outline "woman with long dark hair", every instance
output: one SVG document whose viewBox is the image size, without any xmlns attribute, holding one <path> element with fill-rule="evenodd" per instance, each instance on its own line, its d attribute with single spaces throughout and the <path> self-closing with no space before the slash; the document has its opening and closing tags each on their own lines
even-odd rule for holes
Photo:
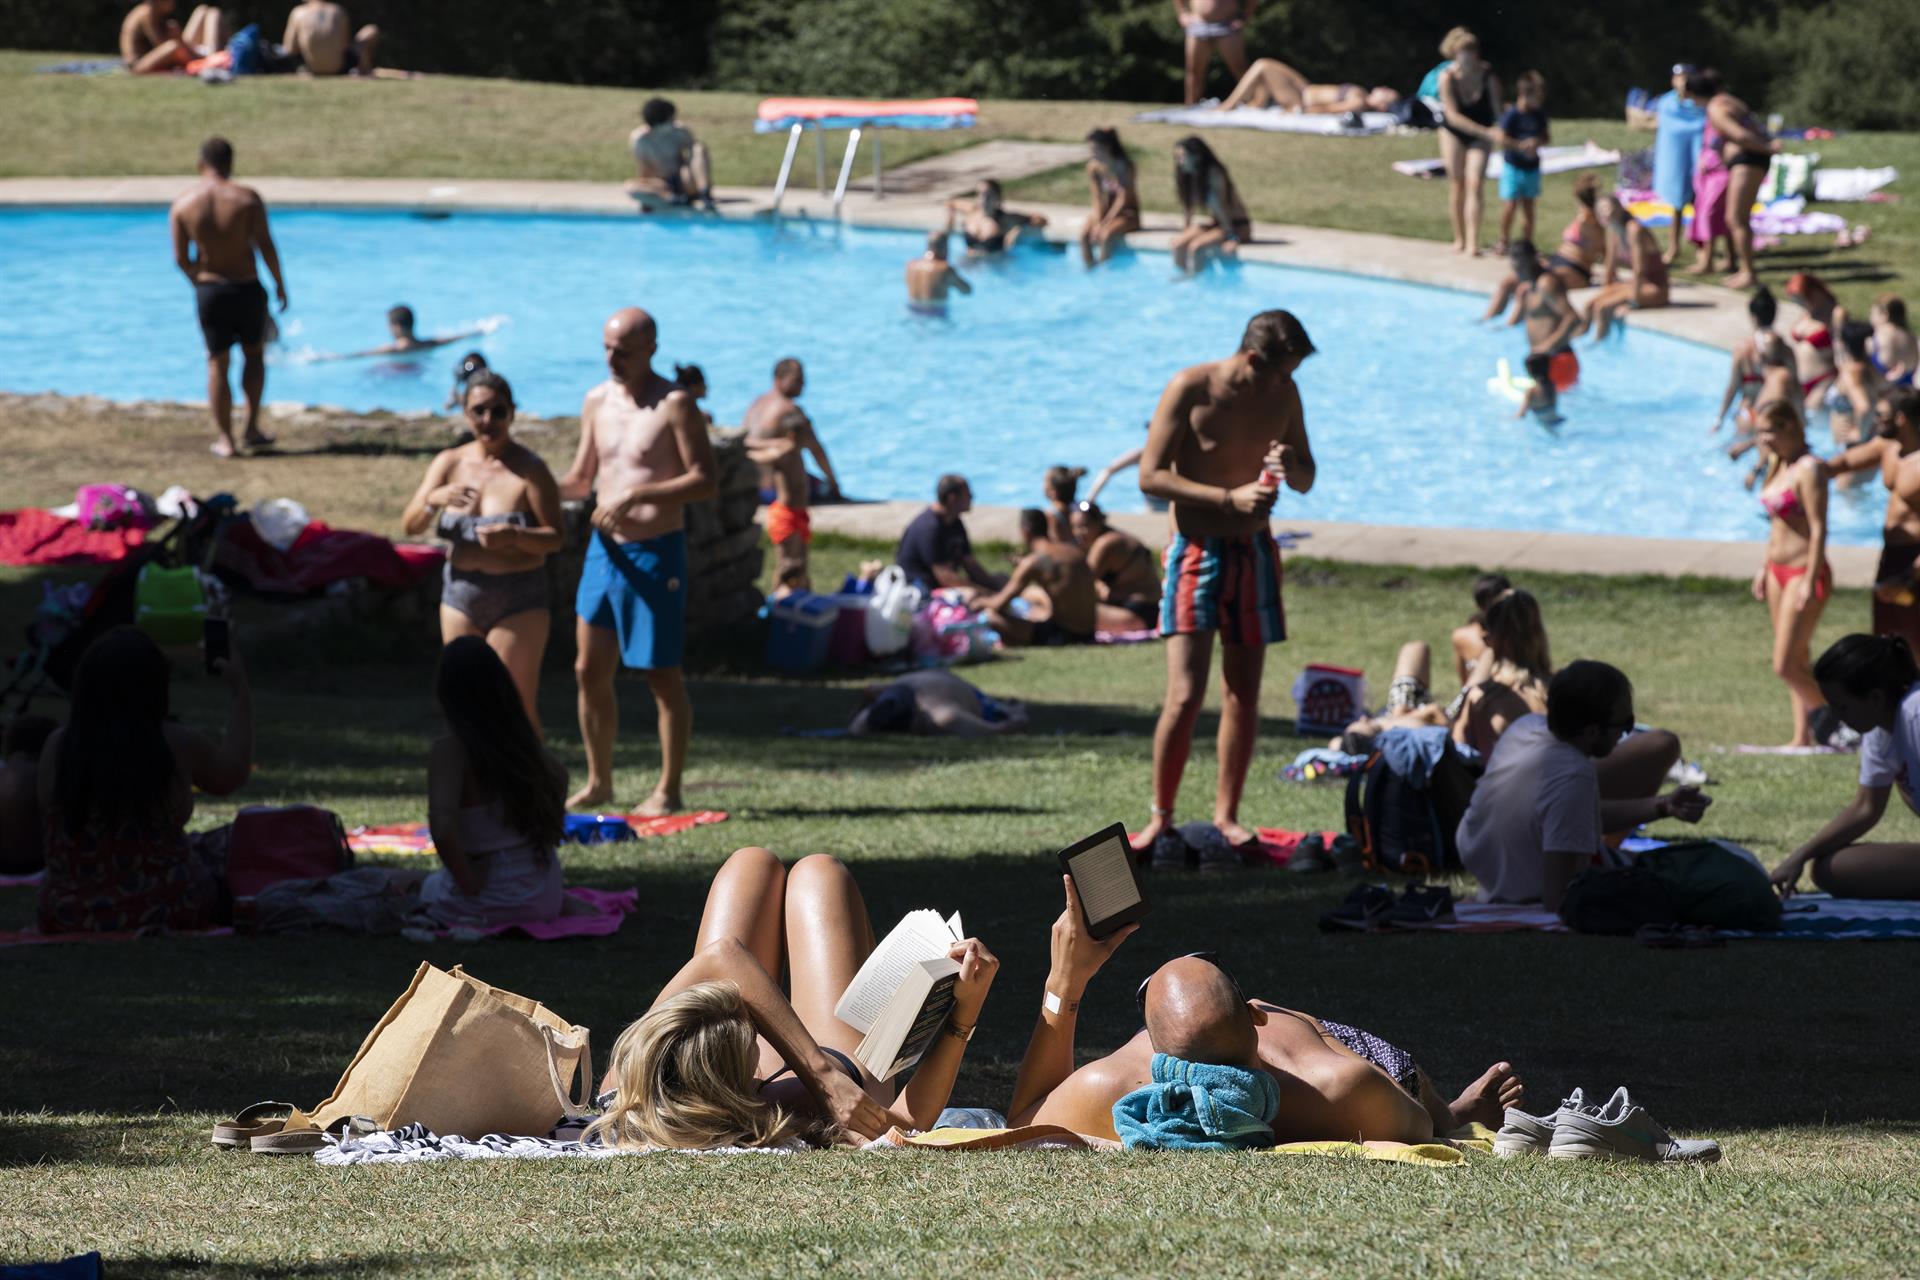
<svg viewBox="0 0 1920 1280">
<path fill-rule="evenodd" d="M 250 777 L 253 743 L 251 694 L 237 651 L 222 667 L 229 694 L 226 729 L 218 741 L 169 719 L 169 661 L 151 638 L 130 625 L 109 630 L 88 648 L 76 668 L 69 719 L 47 742 L 39 781 L 46 836 L 46 870 L 38 901 L 38 926 L 45 932 L 210 928 L 229 913 L 224 865 L 185 834 L 197 791 L 220 797 L 239 789 Z"/>
<path fill-rule="evenodd" d="M 1091 208 L 1080 234 L 1083 260 L 1088 267 L 1110 258 L 1129 233 L 1140 229 L 1140 201 L 1137 188 L 1137 172 L 1116 131 L 1111 128 L 1095 128 L 1086 137 L 1091 157 L 1086 167 L 1091 193 Z"/>
<path fill-rule="evenodd" d="M 436 678 L 436 697 L 450 732 L 432 744 L 429 759 L 429 825 L 442 868 L 427 876 L 421 887 L 422 905 L 448 924 L 478 924 L 552 918 L 561 913 L 562 871 L 555 849 L 564 835 L 566 774 L 541 744 L 510 673 L 493 649 L 476 635 L 453 639 L 442 651 Z"/>
<path fill-rule="evenodd" d="M 1453 740 L 1488 756 L 1508 725 L 1526 714 L 1546 714 L 1547 688 L 1554 673 L 1548 637 L 1536 597 L 1524 589 L 1510 588 L 1493 599 L 1479 614 L 1486 646 L 1459 698 L 1459 706 L 1449 709 Z"/>
<path fill-rule="evenodd" d="M 1793 723 L 1789 748 L 1810 748 L 1828 735 L 1815 733 L 1814 716 L 1825 708 L 1825 699 L 1811 669 L 1810 641 L 1831 592 L 1831 572 L 1825 557 L 1828 496 L 1827 476 L 1808 448 L 1804 423 L 1793 405 L 1776 400 L 1757 406 L 1757 441 L 1769 460 L 1759 499 L 1771 522 L 1765 560 L 1752 583 L 1753 597 L 1766 603 L 1773 626 L 1772 669 L 1788 687 Z"/>
<path fill-rule="evenodd" d="M 1841 721 L 1862 734 L 1858 788 L 1853 799 L 1821 830 L 1773 868 L 1771 879 L 1784 897 L 1797 889 L 1803 873 L 1810 870 L 1815 885 L 1837 897 L 1920 899 L 1920 843 L 1861 843 L 1884 816 L 1890 790 L 1897 788 L 1910 809 L 1915 809 L 1920 792 L 1920 671 L 1906 642 L 1900 637 L 1856 634 L 1844 637 L 1826 651 L 1812 669 L 1812 677 Z"/>
<path fill-rule="evenodd" d="M 1232 255 L 1241 243 L 1251 240 L 1251 221 L 1227 169 L 1203 139 L 1191 135 L 1174 144 L 1174 175 L 1176 192 L 1183 208 L 1184 226 L 1170 245 L 1174 262 L 1182 271 L 1197 272 L 1213 254 Z"/>
<path fill-rule="evenodd" d="M 440 622 L 443 643 L 464 636 L 484 637 L 508 666 L 529 718 L 538 726 L 537 685 L 551 624 L 546 560 L 564 541 L 558 484 L 540 455 L 511 438 L 515 407 L 508 380 L 488 368 L 472 374 L 463 392 L 463 405 L 472 440 L 436 455 L 402 515 L 402 526 L 410 536 L 433 530 L 450 544 L 441 593 Z"/>
</svg>

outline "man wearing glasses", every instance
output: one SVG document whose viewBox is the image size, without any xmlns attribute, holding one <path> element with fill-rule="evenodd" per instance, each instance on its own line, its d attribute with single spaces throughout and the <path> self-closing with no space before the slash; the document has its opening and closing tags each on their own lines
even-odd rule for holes
<svg viewBox="0 0 1920 1280">
<path fill-rule="evenodd" d="M 1613 855 L 1604 842 L 1603 833 L 1625 831 L 1666 817 L 1697 823 L 1711 801 L 1691 785 L 1657 795 L 1677 747 L 1671 735 L 1648 733 L 1622 744 L 1635 725 L 1632 685 L 1619 669 L 1595 661 L 1575 661 L 1557 673 L 1549 686 L 1547 715 L 1531 714 L 1514 721 L 1499 739 L 1457 834 L 1462 862 L 1481 884 L 1487 901 L 1536 902 L 1557 911 L 1568 884 L 1582 869 L 1608 865 Z"/>
<path fill-rule="evenodd" d="M 1144 1028 L 1117 1051 L 1075 1070 L 1075 1038 L 1079 1007 L 1091 979 L 1138 925 L 1126 927 L 1102 940 L 1091 937 L 1071 879 L 1065 876 L 1066 908 L 1051 929 L 1051 965 L 1039 1017 L 1019 1071 L 1008 1114 L 1011 1125 L 1055 1124 L 1089 1136 L 1116 1138 L 1115 1104 L 1158 1082 L 1169 1058 L 1184 1072 L 1218 1066 L 1273 1078 L 1279 1102 L 1256 1132 L 1224 1145 L 1259 1146 L 1299 1141 L 1427 1142 L 1471 1121 L 1499 1127 L 1506 1108 L 1523 1100 L 1524 1086 L 1508 1062 L 1497 1062 L 1450 1104 L 1443 1101 L 1410 1054 L 1369 1033 L 1247 997 L 1213 952 L 1200 952 L 1170 961 L 1148 976 L 1135 993 Z M 1177 1105 L 1178 1090 L 1164 1100 L 1167 1109 Z"/>
</svg>

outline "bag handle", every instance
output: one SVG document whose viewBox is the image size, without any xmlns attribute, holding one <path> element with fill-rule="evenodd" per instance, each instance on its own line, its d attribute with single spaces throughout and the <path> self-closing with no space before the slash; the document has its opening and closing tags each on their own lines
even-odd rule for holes
<svg viewBox="0 0 1920 1280">
<path fill-rule="evenodd" d="M 587 1105 L 593 1100 L 594 1080 L 592 1062 L 590 1031 L 583 1028 L 579 1029 L 582 1058 L 579 1068 L 579 1100 L 575 1101 L 559 1073 L 558 1052 L 561 1033 L 551 1026 L 543 1022 L 538 1024 L 545 1046 L 550 1078 L 555 1095 L 562 1107 L 565 1119 L 582 1119 L 594 1114 Z"/>
</svg>

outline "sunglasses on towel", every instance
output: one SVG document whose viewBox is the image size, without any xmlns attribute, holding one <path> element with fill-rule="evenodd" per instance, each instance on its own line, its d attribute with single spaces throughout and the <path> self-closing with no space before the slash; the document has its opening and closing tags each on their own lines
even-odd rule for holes
<svg viewBox="0 0 1920 1280">
<path fill-rule="evenodd" d="M 1236 980 L 1221 962 L 1217 952 L 1209 951 L 1198 951 L 1175 958 L 1182 959 L 1190 958 L 1203 960 L 1220 970 L 1234 988 L 1237 995 L 1243 1002 L 1245 998 Z M 1150 973 L 1139 985 L 1136 992 L 1136 1002 L 1142 1022 L 1145 1023 L 1147 990 L 1152 978 Z"/>
</svg>

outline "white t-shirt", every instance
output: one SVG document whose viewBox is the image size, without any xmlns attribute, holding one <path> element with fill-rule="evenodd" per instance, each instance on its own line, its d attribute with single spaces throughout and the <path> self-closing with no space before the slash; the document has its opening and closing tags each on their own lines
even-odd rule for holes
<svg viewBox="0 0 1920 1280">
<path fill-rule="evenodd" d="M 1920 684 L 1916 684 L 1903 698 L 1891 729 L 1875 729 L 1868 732 L 1861 742 L 1859 780 L 1864 787 L 1896 787 L 1910 808 L 1920 812 L 1915 800 L 1920 794 Z"/>
<path fill-rule="evenodd" d="M 1515 720 L 1499 739 L 1456 835 L 1463 864 L 1482 885 L 1486 900 L 1500 902 L 1539 902 L 1543 893 L 1545 852 L 1599 854 L 1603 846 L 1598 781 L 1594 760 L 1579 749 L 1553 736 L 1544 715 L 1530 714 Z"/>
</svg>

